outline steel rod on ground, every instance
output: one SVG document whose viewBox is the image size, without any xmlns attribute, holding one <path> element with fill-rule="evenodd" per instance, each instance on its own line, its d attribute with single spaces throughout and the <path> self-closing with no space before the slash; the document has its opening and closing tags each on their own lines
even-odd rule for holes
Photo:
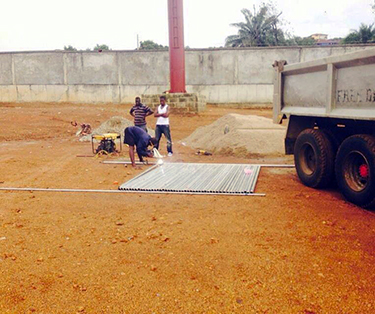
<svg viewBox="0 0 375 314">
<path fill-rule="evenodd" d="M 119 194 L 130 193 L 158 194 L 176 194 L 199 195 L 213 195 L 210 193 L 205 193 L 183 192 L 174 192 L 152 191 L 141 191 L 119 190 L 112 190 L 78 189 L 65 189 L 43 188 L 27 188 L 1 187 L 0 191 L 6 191 L 29 192 L 64 192 L 95 193 L 115 193 Z M 224 194 L 221 195 L 251 196 L 265 196 L 266 194 L 262 193 L 258 193 L 242 194 L 244 193 L 236 194 L 230 193 Z"/>
<path fill-rule="evenodd" d="M 288 164 L 251 164 L 251 166 L 268 167 L 272 167 L 279 168 L 277 167 L 284 168 L 294 168 L 295 166 L 296 165 Z M 131 164 L 131 162 L 129 161 L 113 160 L 115 161 L 102 161 L 103 164 Z M 137 165 L 154 165 L 157 163 L 153 162 L 143 163 L 144 162 L 136 162 Z M 205 165 L 220 165 L 220 163 L 200 163 L 198 164 Z M 179 164 L 181 163 L 173 162 L 167 162 L 170 163 Z M 234 165 L 241 165 L 239 164 L 232 164 Z M 231 164 L 227 164 L 230 165 L 232 165 Z M 187 164 L 189 163 L 184 163 Z"/>
<path fill-rule="evenodd" d="M 103 164 L 132 164 L 131 161 L 102 161 Z M 135 164 L 138 165 L 143 165 L 147 166 L 148 165 L 156 165 L 156 162 L 146 162 L 148 163 L 136 161 Z"/>
<path fill-rule="evenodd" d="M 1 187 L 0 190 L 5 191 L 28 191 L 49 192 L 71 192 L 92 193 L 122 193 L 125 191 L 117 190 L 112 190 L 82 189 L 68 189 L 48 188 L 28 188 L 30 187 L 25 188 L 5 187 Z"/>
</svg>

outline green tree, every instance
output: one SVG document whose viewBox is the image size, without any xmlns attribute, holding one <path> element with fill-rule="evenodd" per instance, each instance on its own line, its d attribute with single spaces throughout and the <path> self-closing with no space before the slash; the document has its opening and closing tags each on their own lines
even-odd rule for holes
<svg viewBox="0 0 375 314">
<path fill-rule="evenodd" d="M 106 51 L 110 50 L 109 46 L 108 46 L 104 44 L 100 44 L 102 45 L 97 44 L 93 49 L 93 51 Z"/>
<path fill-rule="evenodd" d="M 286 45 L 289 46 L 311 46 L 315 45 L 315 40 L 311 37 L 304 37 L 294 36 L 286 40 Z"/>
<path fill-rule="evenodd" d="M 375 31 L 374 24 L 367 25 L 363 23 L 362 23 L 359 28 L 358 30 L 354 30 L 345 37 L 342 42 L 344 44 L 365 43 L 370 43 L 375 41 Z"/>
<path fill-rule="evenodd" d="M 77 48 L 74 47 L 70 45 L 68 46 L 64 46 L 64 50 L 67 51 L 77 51 Z"/>
<path fill-rule="evenodd" d="M 238 28 L 238 33 L 227 37 L 225 45 L 227 47 L 239 47 L 262 46 L 276 46 L 285 44 L 285 35 L 281 27 L 281 22 L 279 18 L 282 13 L 277 11 L 276 7 L 271 3 L 264 3 L 260 5 L 258 12 L 254 5 L 253 12 L 247 9 L 242 9 L 241 12 L 244 16 L 246 22 L 234 23 L 230 25 Z"/>
<path fill-rule="evenodd" d="M 140 41 L 140 48 L 138 49 L 142 50 L 161 49 L 165 49 L 169 47 L 158 44 L 151 40 Z"/>
</svg>

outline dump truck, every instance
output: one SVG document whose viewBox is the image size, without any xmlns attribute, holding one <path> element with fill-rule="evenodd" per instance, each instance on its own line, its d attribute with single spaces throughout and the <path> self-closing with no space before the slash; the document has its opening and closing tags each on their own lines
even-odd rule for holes
<svg viewBox="0 0 375 314">
<path fill-rule="evenodd" d="M 285 153 L 294 155 L 295 166 L 298 177 L 304 185 L 314 188 L 323 188 L 336 185 L 347 200 L 359 206 L 366 208 L 375 207 L 375 48 L 350 53 L 327 57 L 322 59 L 288 65 L 286 60 L 275 61 L 273 65 L 275 70 L 273 108 L 273 117 L 274 123 L 282 123 L 283 119 L 288 119 L 288 123 L 285 141 Z"/>
</svg>

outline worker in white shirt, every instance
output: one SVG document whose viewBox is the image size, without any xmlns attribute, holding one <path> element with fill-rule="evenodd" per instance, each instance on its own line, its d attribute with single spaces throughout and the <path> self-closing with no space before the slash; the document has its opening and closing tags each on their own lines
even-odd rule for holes
<svg viewBox="0 0 375 314">
<path fill-rule="evenodd" d="M 164 134 L 164 135 L 167 140 L 167 146 L 168 156 L 172 156 L 173 155 L 172 146 L 172 142 L 170 130 L 169 120 L 169 116 L 170 112 L 168 104 L 166 104 L 166 97 L 164 96 L 160 96 L 160 104 L 155 111 L 154 115 L 157 119 L 155 131 L 155 137 L 157 141 L 157 146 L 156 144 L 155 148 L 159 149 L 159 145 L 162 134 Z"/>
</svg>

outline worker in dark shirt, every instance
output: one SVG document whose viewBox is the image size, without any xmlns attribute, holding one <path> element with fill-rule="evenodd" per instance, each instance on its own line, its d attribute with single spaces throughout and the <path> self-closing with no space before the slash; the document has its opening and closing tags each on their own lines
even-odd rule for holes
<svg viewBox="0 0 375 314">
<path fill-rule="evenodd" d="M 143 129 L 147 134 L 147 128 L 146 117 L 153 114 L 153 110 L 147 106 L 141 103 L 141 101 L 140 97 L 136 97 L 135 100 L 135 105 L 130 109 L 130 113 L 134 118 L 134 125 L 139 127 Z"/>
<path fill-rule="evenodd" d="M 143 157 L 153 157 L 152 151 L 148 149 L 148 146 L 153 146 L 157 143 L 156 139 L 147 134 L 144 130 L 137 126 L 132 126 L 125 129 L 124 143 L 129 146 L 129 156 L 133 167 L 136 167 L 135 161 L 134 146 L 136 146 L 136 149 L 140 162 L 143 162 Z"/>
</svg>

